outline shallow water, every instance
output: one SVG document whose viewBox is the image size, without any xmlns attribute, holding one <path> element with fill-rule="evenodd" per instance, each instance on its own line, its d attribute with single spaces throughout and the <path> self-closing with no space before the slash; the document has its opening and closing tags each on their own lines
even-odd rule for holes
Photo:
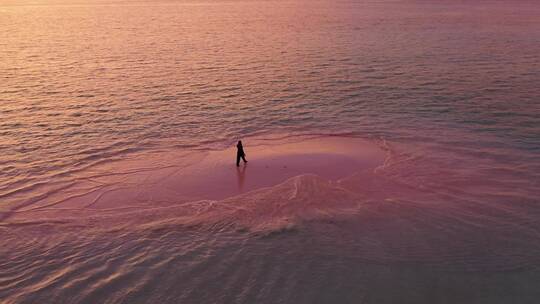
<svg viewBox="0 0 540 304">
<path fill-rule="evenodd" d="M 97 1 L 0 1 L 0 234 L 0 298 L 10 304 L 50 300 L 55 302 L 316 303 L 446 303 L 536 303 L 538 298 L 540 234 L 540 86 L 540 5 L 534 1 L 428 2 L 268 1 L 163 1 L 159 2 Z M 89 214 L 55 210 L 54 217 L 25 211 L 107 186 L 144 185 L 144 179 L 124 179 L 126 171 L 114 172 L 116 160 L 153 159 L 143 163 L 134 162 L 133 171 L 177 169 L 233 144 L 239 138 L 247 138 L 247 152 L 254 140 L 270 147 L 305 140 L 305 135 L 368 139 L 381 147 L 387 158 L 377 169 L 328 177 L 298 174 L 274 182 L 263 190 L 247 191 L 235 198 L 163 193 L 160 199 L 144 196 L 133 208 L 111 208 Z"/>
</svg>

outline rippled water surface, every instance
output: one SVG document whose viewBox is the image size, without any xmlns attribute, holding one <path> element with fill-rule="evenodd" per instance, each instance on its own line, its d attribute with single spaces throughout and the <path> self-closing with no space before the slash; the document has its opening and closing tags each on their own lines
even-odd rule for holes
<svg viewBox="0 0 540 304">
<path fill-rule="evenodd" d="M 404 303 L 537 303 L 540 296 L 540 77 L 540 4 L 534 1 L 112 1 L 26 1 L 0 0 L 0 255 L 0 303 L 32 303 L 52 300 L 56 303 Z M 384 164 L 371 171 L 360 171 L 335 181 L 304 173 L 263 189 L 218 199 L 175 197 L 145 199 L 142 210 L 101 206 L 90 216 L 62 200 L 78 198 L 88 206 L 100 203 L 91 191 L 118 191 L 134 173 L 172 167 L 182 171 L 185 163 L 200 161 L 190 153 L 205 155 L 232 145 L 239 138 L 255 138 L 269 146 L 305 140 L 305 136 L 365 139 L 381 147 L 387 157 Z M 161 155 L 180 154 L 153 162 L 154 167 L 135 167 L 112 172 L 94 169 L 118 161 Z"/>
</svg>

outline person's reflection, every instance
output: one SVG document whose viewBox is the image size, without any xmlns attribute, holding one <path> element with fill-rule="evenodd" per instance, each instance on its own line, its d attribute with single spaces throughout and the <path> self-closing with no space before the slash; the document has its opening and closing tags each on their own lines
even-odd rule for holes
<svg viewBox="0 0 540 304">
<path fill-rule="evenodd" d="M 245 165 L 241 167 L 237 167 L 237 171 L 238 187 L 239 192 L 243 192 L 245 177 L 245 171 L 247 167 L 247 164 L 245 164 Z"/>
</svg>

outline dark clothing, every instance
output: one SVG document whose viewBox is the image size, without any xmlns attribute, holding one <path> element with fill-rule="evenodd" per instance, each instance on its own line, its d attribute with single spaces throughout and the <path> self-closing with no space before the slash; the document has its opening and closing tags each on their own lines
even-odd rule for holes
<svg viewBox="0 0 540 304">
<path fill-rule="evenodd" d="M 240 160 L 241 158 L 244 162 L 248 162 L 247 161 L 245 158 L 245 154 L 243 154 L 237 153 L 237 158 L 236 165 L 239 166 Z"/>
<path fill-rule="evenodd" d="M 238 154 L 243 155 L 245 155 L 245 152 L 244 152 L 242 144 L 237 144 Z"/>
<path fill-rule="evenodd" d="M 237 156 L 236 165 L 239 166 L 240 160 L 241 158 L 244 162 L 248 162 L 247 161 L 245 158 L 245 153 L 241 144 L 238 144 L 237 147 Z"/>
</svg>

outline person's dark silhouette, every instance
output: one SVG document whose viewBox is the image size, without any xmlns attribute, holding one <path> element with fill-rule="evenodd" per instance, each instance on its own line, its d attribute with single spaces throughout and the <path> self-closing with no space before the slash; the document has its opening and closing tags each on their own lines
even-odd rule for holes
<svg viewBox="0 0 540 304">
<path fill-rule="evenodd" d="M 247 160 L 245 158 L 245 153 L 243 149 L 242 142 L 240 141 L 238 141 L 237 148 L 237 152 L 236 165 L 239 166 L 240 160 L 241 159 L 245 162 L 243 163 L 247 163 Z"/>
</svg>

